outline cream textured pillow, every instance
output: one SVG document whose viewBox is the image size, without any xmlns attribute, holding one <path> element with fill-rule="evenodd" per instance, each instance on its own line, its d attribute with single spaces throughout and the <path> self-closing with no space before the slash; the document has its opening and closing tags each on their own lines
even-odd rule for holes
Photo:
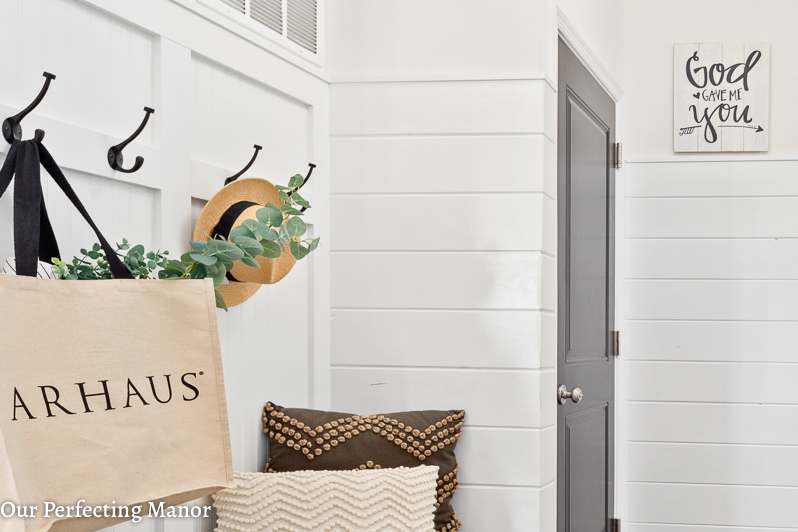
<svg viewBox="0 0 798 532">
<path fill-rule="evenodd" d="M 236 488 L 223 490 L 213 495 L 218 518 L 216 531 L 221 532 L 378 532 L 434 532 L 434 517 L 438 471 L 438 466 L 419 466 L 414 468 L 404 468 L 338 471 L 303 471 L 283 473 L 235 473 Z"/>
</svg>

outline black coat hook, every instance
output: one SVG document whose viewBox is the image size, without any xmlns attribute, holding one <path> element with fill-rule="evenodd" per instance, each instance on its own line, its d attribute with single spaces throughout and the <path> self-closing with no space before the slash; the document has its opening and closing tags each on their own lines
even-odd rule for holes
<svg viewBox="0 0 798 532">
<path fill-rule="evenodd" d="M 301 189 L 308 181 L 310 178 L 314 168 L 317 166 L 313 163 L 309 163 L 309 169 L 308 173 L 299 187 L 297 187 L 297 190 Z M 299 212 L 304 212 L 307 208 L 308 207 L 302 207 Z M 288 193 L 290 197 L 293 193 L 293 191 Z"/>
<path fill-rule="evenodd" d="M 122 150 L 137 137 L 138 137 L 145 127 L 151 114 L 155 112 L 153 108 L 144 107 L 145 116 L 141 124 L 135 132 L 127 139 L 121 143 L 110 148 L 108 152 L 108 162 L 113 169 L 124 173 L 134 173 L 142 167 L 144 160 L 142 156 L 137 156 L 133 167 L 129 169 L 121 168 L 124 160 Z"/>
<path fill-rule="evenodd" d="M 40 104 L 48 90 L 51 82 L 56 76 L 47 72 L 43 72 L 43 75 L 46 79 L 44 85 L 35 100 L 25 109 L 16 115 L 5 119 L 2 126 L 3 135 L 8 143 L 12 143 L 16 140 L 21 140 L 22 136 L 21 121 L 34 109 Z"/>
<path fill-rule="evenodd" d="M 251 159 L 247 165 L 240 171 L 234 175 L 230 177 L 225 180 L 225 186 L 233 182 L 243 175 L 254 163 L 258 155 L 260 150 L 262 150 L 262 146 L 254 145 L 255 151 Z"/>
</svg>

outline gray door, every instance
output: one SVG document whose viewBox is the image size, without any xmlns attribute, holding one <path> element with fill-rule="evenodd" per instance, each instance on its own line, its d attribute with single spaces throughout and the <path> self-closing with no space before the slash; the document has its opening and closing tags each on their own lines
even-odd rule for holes
<svg viewBox="0 0 798 532">
<path fill-rule="evenodd" d="M 614 170 L 612 159 L 615 128 L 615 106 L 612 100 L 565 44 L 559 40 L 558 142 L 558 381 L 567 393 L 558 404 L 558 532 L 608 532 L 613 513 L 614 393 L 614 358 L 612 336 L 614 308 L 614 222 Z"/>
</svg>

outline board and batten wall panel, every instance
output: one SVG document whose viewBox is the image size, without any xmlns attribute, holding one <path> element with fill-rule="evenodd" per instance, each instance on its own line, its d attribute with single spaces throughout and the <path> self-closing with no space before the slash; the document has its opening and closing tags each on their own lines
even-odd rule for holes
<svg viewBox="0 0 798 532">
<path fill-rule="evenodd" d="M 795 222 L 798 160 L 682 161 L 628 163 L 626 198 L 626 304 L 627 330 L 623 353 L 626 360 L 626 411 L 627 529 L 634 532 L 691 532 L 712 529 L 762 530 L 798 528 L 796 464 L 798 460 L 798 396 L 793 390 L 798 370 L 798 313 L 794 310 L 798 287 L 798 227 Z"/>
<path fill-rule="evenodd" d="M 343 82 L 331 84 L 332 322 L 332 405 L 338 411 L 373 413 L 421 409 L 466 409 L 464 436 L 457 446 L 461 487 L 452 502 L 466 532 L 510 531 L 553 531 L 555 527 L 556 430 L 555 425 L 556 291 L 556 148 L 553 120 L 544 112 L 557 95 L 544 80 L 472 81 L 384 81 Z"/>
<path fill-rule="evenodd" d="M 169 0 L 141 0 L 131 4 L 107 0 L 2 0 L 0 6 L 3 82 L 0 86 L 0 114 L 10 117 L 33 100 L 43 84 L 42 70 L 57 75 L 43 103 L 23 121 L 23 138 L 31 138 L 36 127 L 46 130 L 45 142 L 89 212 L 110 242 L 129 241 L 179 254 L 186 250 L 201 205 L 250 159 L 254 143 L 264 146 L 259 158 L 248 174 L 284 184 L 295 173 L 305 173 L 309 162 L 319 165 L 302 194 L 314 205 L 307 217 L 310 232 L 325 244 L 304 260 L 280 283 L 264 287 L 245 304 L 218 313 L 234 464 L 238 471 L 261 471 L 266 461 L 267 447 L 261 424 L 262 406 L 270 399 L 290 406 L 329 407 L 329 228 L 328 175 L 329 168 L 328 83 L 316 73 L 281 59 L 281 51 L 250 42 L 215 21 Z M 94 244 L 96 237 L 56 186 L 43 175 L 44 194 L 64 258 Z M 140 136 L 125 149 L 127 168 L 137 154 L 146 158 L 142 169 L 131 175 L 113 171 L 105 160 L 108 148 L 130 135 L 142 120 L 144 105 L 157 110 Z M 164 520 L 148 519 L 139 524 L 125 523 L 113 527 L 115 532 L 206 532 L 213 529 L 213 521 L 188 519 Z M 0 259 L 13 255 L 12 211 L 13 185 L 0 201 Z M 9 146 L 0 140 L 0 164 Z M 526 470 L 535 475 L 535 464 L 529 463 Z"/>
</svg>

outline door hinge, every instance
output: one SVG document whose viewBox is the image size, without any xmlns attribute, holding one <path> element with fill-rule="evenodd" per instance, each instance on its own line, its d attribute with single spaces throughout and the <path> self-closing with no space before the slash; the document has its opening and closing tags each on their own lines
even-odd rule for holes
<svg viewBox="0 0 798 532">
<path fill-rule="evenodd" d="M 613 143 L 613 164 L 614 168 L 618 169 L 622 168 L 622 143 Z"/>
<path fill-rule="evenodd" d="M 610 520 L 610 532 L 621 532 L 621 520 L 618 518 L 614 518 Z"/>
<path fill-rule="evenodd" d="M 620 357 L 620 348 L 619 331 L 611 331 L 612 354 L 616 357 Z"/>
</svg>

